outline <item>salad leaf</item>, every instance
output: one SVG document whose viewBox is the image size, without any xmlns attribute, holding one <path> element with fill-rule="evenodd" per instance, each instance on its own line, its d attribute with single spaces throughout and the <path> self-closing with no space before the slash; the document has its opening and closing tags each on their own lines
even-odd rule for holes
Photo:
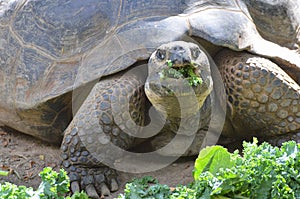
<svg viewBox="0 0 300 199">
<path fill-rule="evenodd" d="M 172 189 L 164 185 L 159 184 L 155 182 L 152 188 L 147 181 L 135 181 L 139 183 L 144 183 L 144 185 L 138 185 L 135 183 L 131 183 L 126 186 L 125 195 L 119 198 L 127 199 L 136 198 L 153 198 L 188 199 L 227 199 L 231 198 L 240 199 L 270 199 L 296 199 L 300 198 L 300 145 L 294 141 L 285 142 L 281 147 L 275 147 L 265 142 L 259 145 L 256 138 L 252 143 L 244 142 L 243 147 L 242 156 L 237 151 L 230 153 L 224 148 L 220 146 L 207 147 L 201 151 L 195 163 L 195 167 L 193 172 L 194 182 L 188 185 L 180 185 Z"/>
<path fill-rule="evenodd" d="M 228 150 L 221 146 L 209 146 L 211 147 L 207 147 L 200 151 L 199 155 L 195 162 L 195 165 L 193 173 L 194 179 L 197 180 L 199 175 L 204 172 L 207 171 L 211 172 L 212 174 L 216 174 L 219 170 L 221 168 L 229 168 L 233 167 L 235 159 L 235 155 L 232 154 L 228 152 Z"/>
</svg>

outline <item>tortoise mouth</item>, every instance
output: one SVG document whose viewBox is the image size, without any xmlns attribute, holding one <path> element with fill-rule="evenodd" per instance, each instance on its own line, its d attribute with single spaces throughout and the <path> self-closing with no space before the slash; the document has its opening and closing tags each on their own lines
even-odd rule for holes
<svg viewBox="0 0 300 199">
<path fill-rule="evenodd" d="M 200 95 L 205 93 L 211 86 L 212 82 L 208 71 L 201 71 L 201 67 L 198 64 L 190 62 L 174 62 L 167 60 L 166 64 L 163 65 L 158 69 L 159 70 L 149 74 L 146 81 L 147 87 L 144 89 L 154 92 L 162 97 L 166 97 L 177 96 L 177 97 L 191 95 Z"/>
<path fill-rule="evenodd" d="M 159 72 L 160 78 L 163 79 L 183 79 L 187 80 L 187 81 L 190 86 L 197 87 L 197 86 L 202 84 L 203 82 L 201 75 L 200 67 L 195 63 L 191 62 L 180 62 L 168 60 L 167 59 L 166 66 L 162 68 L 161 72 Z"/>
<path fill-rule="evenodd" d="M 148 75 L 145 85 L 145 92 L 148 98 L 155 108 L 166 116 L 177 117 L 188 117 L 197 113 L 202 106 L 205 100 L 212 90 L 212 79 L 208 71 L 200 71 L 200 67 L 193 63 L 166 63 L 160 70 Z"/>
</svg>

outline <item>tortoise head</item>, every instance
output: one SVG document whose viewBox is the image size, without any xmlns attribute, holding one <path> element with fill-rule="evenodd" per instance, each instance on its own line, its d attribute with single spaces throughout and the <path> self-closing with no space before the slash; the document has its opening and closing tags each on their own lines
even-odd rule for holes
<svg viewBox="0 0 300 199">
<path fill-rule="evenodd" d="M 148 63 L 148 77 L 145 86 L 145 91 L 148 98 L 155 108 L 160 112 L 169 117 L 178 117 L 182 118 L 191 116 L 197 113 L 202 106 L 205 100 L 212 90 L 213 86 L 209 62 L 208 58 L 198 45 L 182 41 L 175 41 L 163 45 L 157 48 L 156 50 L 151 56 Z"/>
</svg>

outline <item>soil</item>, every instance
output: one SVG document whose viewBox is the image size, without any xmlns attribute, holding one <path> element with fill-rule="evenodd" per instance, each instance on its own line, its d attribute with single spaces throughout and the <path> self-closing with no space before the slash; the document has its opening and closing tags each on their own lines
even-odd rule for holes
<svg viewBox="0 0 300 199">
<path fill-rule="evenodd" d="M 9 129 L 3 128 L 0 131 L 0 147 L 1 151 L 0 156 L 0 170 L 10 171 L 10 173 L 7 177 L 0 176 L 0 183 L 7 181 L 19 185 L 24 185 L 36 189 L 39 185 L 41 181 L 38 175 L 43 168 L 49 166 L 53 168 L 57 171 L 59 170 L 59 163 L 60 159 L 59 156 L 60 152 L 59 147 L 50 145 L 30 136 Z M 140 174 L 120 173 L 121 185 L 119 191 L 112 194 L 111 198 L 118 197 L 116 196 L 123 191 L 126 182 L 135 177 L 140 177 L 150 175 L 158 179 L 160 183 L 169 185 L 170 187 L 180 184 L 187 184 L 192 181 L 192 173 L 195 157 L 190 158 L 185 158 L 181 159 L 169 166 L 165 168 L 155 172 Z"/>
</svg>

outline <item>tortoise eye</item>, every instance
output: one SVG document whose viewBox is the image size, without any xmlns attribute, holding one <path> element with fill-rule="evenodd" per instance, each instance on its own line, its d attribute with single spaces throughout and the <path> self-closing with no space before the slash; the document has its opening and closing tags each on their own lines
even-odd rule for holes
<svg viewBox="0 0 300 199">
<path fill-rule="evenodd" d="M 195 48 L 191 49 L 191 54 L 194 59 L 197 59 L 201 53 L 200 49 L 198 48 Z"/>
<path fill-rule="evenodd" d="M 161 60 L 164 60 L 166 56 L 166 51 L 164 50 L 158 49 L 156 53 L 156 57 Z"/>
</svg>

